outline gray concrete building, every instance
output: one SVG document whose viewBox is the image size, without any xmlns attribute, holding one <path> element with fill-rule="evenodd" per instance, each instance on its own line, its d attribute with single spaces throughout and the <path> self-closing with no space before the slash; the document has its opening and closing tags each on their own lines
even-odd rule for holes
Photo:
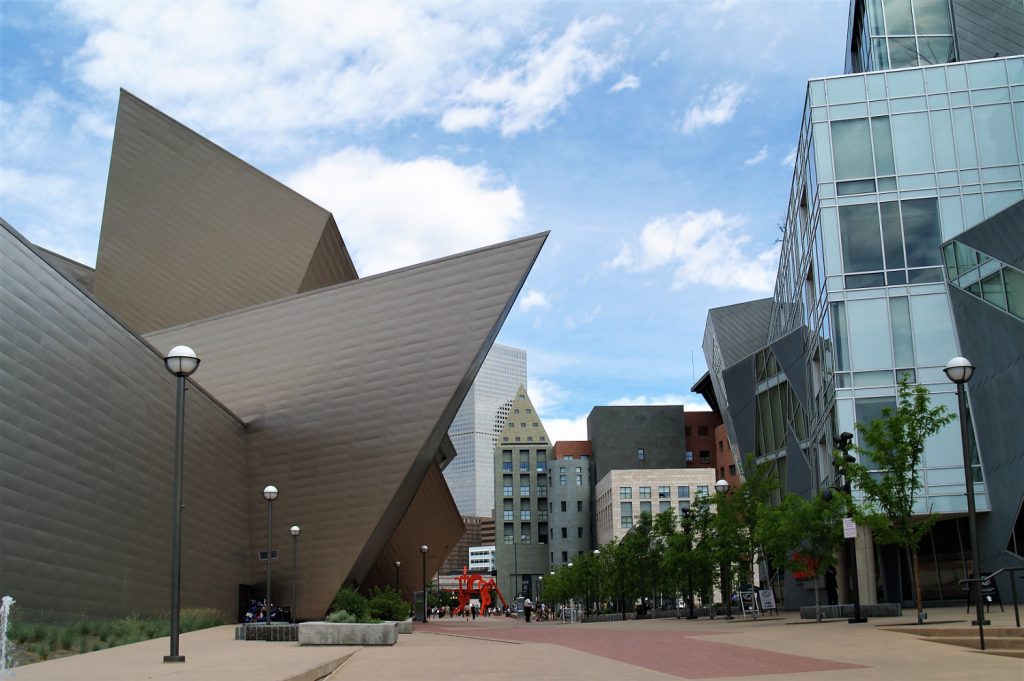
<svg viewBox="0 0 1024 681">
<path fill-rule="evenodd" d="M 686 449 L 684 414 L 682 405 L 663 406 L 599 406 L 593 408 L 587 419 L 588 436 L 593 450 L 592 466 L 593 470 L 592 481 L 596 482 L 612 470 L 654 468 L 687 468 L 685 457 Z"/>
<path fill-rule="evenodd" d="M 549 561 L 551 566 L 564 565 L 574 560 L 581 554 L 590 552 L 594 549 L 592 521 L 594 517 L 593 484 L 590 477 L 592 453 L 590 441 L 574 442 L 555 443 L 548 476 L 550 521 L 550 536 Z"/>
</svg>

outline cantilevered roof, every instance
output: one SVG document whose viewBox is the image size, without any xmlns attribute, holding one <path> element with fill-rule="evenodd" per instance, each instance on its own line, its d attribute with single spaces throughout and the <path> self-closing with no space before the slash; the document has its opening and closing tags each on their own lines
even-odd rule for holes
<svg viewBox="0 0 1024 681">
<path fill-rule="evenodd" d="M 773 298 L 765 298 L 752 301 L 710 309 L 708 314 L 725 366 L 730 366 L 759 350 L 766 344 Z"/>
<path fill-rule="evenodd" d="M 546 233 L 350 282 L 150 334 L 146 338 L 160 349 L 184 343 L 194 348 L 203 361 L 193 378 L 247 422 L 250 469 L 249 504 L 261 504 L 260 490 L 269 483 L 280 488 L 274 515 L 281 523 L 302 525 L 303 537 L 317 537 L 302 559 L 310 571 L 310 582 L 300 589 L 299 616 L 320 616 L 341 583 L 365 580 L 392 538 L 402 535 L 398 527 L 433 468 L 446 432 L 539 253 Z M 265 545 L 265 526 L 254 522 L 252 546 Z M 436 509 L 437 520 L 456 515 L 449 495 L 449 508 Z"/>
<path fill-rule="evenodd" d="M 356 278 L 356 271 L 329 212 L 130 94 L 122 90 L 117 115 L 93 290 L 98 299 L 136 331 L 146 333 Z"/>
</svg>

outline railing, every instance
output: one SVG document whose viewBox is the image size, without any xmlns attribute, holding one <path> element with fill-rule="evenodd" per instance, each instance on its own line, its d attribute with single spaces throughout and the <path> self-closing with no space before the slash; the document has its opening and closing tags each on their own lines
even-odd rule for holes
<svg viewBox="0 0 1024 681">
<path fill-rule="evenodd" d="M 1010 581 L 1013 600 L 1016 627 L 1021 628 L 1015 572 L 1024 570 L 1024 566 L 1021 567 L 1004 567 L 986 576 L 971 578 L 963 578 L 957 581 L 961 584 L 968 584 L 977 583 L 976 588 L 981 589 L 981 584 L 988 581 L 1005 572 L 1010 574 Z M 977 623 L 979 631 L 980 650 L 986 650 L 984 635 L 984 612 L 977 612 Z"/>
</svg>

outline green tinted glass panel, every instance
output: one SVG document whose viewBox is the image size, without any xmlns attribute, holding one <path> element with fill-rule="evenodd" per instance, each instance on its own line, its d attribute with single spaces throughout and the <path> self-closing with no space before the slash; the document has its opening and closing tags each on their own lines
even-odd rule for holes
<svg viewBox="0 0 1024 681">
<path fill-rule="evenodd" d="M 902 34 L 914 34 L 913 17 L 910 0 L 884 0 L 884 10 L 887 34 L 891 35 Z"/>
<path fill-rule="evenodd" d="M 1007 301 L 1001 273 L 998 271 L 982 280 L 982 295 L 985 300 L 1003 309 L 1007 309 Z"/>
<path fill-rule="evenodd" d="M 840 302 L 831 304 L 833 336 L 837 366 L 837 371 L 848 371 L 850 367 L 847 326 L 844 303 Z"/>
<path fill-rule="evenodd" d="M 940 251 L 941 237 L 937 198 L 923 199 L 901 201 L 908 267 L 919 267 L 943 264 Z"/>
<path fill-rule="evenodd" d="M 890 308 L 892 335 L 894 354 L 894 361 L 897 366 L 915 366 L 912 337 L 912 331 L 909 304 L 907 297 L 895 297 L 890 299 Z"/>
<path fill-rule="evenodd" d="M 920 34 L 934 34 L 953 33 L 948 0 L 914 0 L 913 5 L 916 32 Z"/>
<path fill-rule="evenodd" d="M 1005 286 L 1006 290 L 1007 308 L 1010 312 L 1024 320 L 1024 274 L 1012 268 L 1004 268 L 1003 273 Z"/>
<path fill-rule="evenodd" d="M 854 119 L 856 120 L 837 121 L 832 123 L 832 139 L 833 155 L 837 180 L 848 180 L 875 176 L 872 160 L 869 125 L 867 119 Z"/>
<path fill-rule="evenodd" d="M 903 240 L 900 219 L 899 206 L 896 201 L 880 203 L 881 221 L 886 269 L 896 269 L 905 267 Z"/>
<path fill-rule="evenodd" d="M 1011 108 L 1009 104 L 974 107 L 974 113 L 979 159 L 982 166 L 1013 164 L 1017 163 L 1017 146 L 1013 131 L 1013 124 Z"/>
<path fill-rule="evenodd" d="M 880 116 L 871 119 L 872 136 L 877 174 L 882 176 L 891 175 L 895 173 L 890 122 L 888 117 Z"/>
<path fill-rule="evenodd" d="M 894 69 L 916 66 L 918 65 L 918 58 L 915 38 L 891 38 L 888 40 L 890 56 L 890 66 Z"/>
<path fill-rule="evenodd" d="M 876 204 L 869 204 L 839 207 L 839 216 L 844 266 L 845 272 L 854 272 L 880 270 L 884 268 L 878 214 Z"/>
<path fill-rule="evenodd" d="M 951 37 L 922 37 L 918 38 L 918 54 L 921 66 L 949 63 L 954 60 L 954 47 L 953 38 Z"/>
</svg>

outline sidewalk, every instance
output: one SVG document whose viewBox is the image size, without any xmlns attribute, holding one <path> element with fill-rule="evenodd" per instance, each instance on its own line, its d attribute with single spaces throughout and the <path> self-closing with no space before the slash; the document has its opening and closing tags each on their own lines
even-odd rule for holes
<svg viewBox="0 0 1024 681">
<path fill-rule="evenodd" d="M 916 636 L 888 631 L 889 626 L 916 622 L 913 611 L 900 618 L 876 618 L 865 624 L 850 625 L 844 619 L 822 623 L 798 619 L 793 613 L 761 621 L 664 619 L 590 624 L 529 623 L 510 618 L 447 619 L 414 625 L 414 634 L 401 636 L 394 647 L 301 647 L 296 644 L 234 641 L 232 625 L 182 635 L 181 650 L 188 660 L 183 664 L 163 664 L 169 643 L 166 638 L 15 668 L 15 681 L 138 681 L 149 679 L 172 681 L 315 681 L 329 675 L 329 681 L 393 681 L 397 679 L 451 681 L 486 679 L 546 681 L 599 681 L 603 679 L 638 681 L 672 681 L 680 678 L 783 679 L 838 681 L 933 681 L 973 679 L 1023 681 L 1024 660 L 983 654 L 969 649 L 923 640 Z M 969 626 L 969 617 L 962 608 L 930 609 L 928 625 Z M 1012 607 L 1002 614 L 997 608 L 988 615 L 994 626 L 1014 626 Z"/>
</svg>

